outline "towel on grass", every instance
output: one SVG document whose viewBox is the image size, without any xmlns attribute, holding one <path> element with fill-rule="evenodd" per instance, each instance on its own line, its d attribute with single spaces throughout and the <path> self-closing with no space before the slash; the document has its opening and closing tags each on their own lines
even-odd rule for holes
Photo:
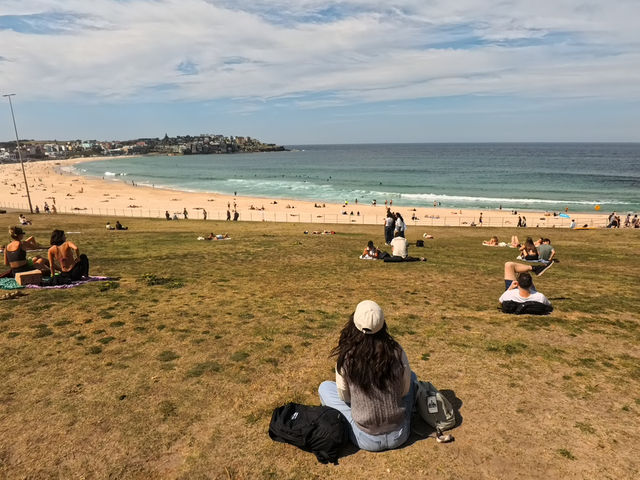
<svg viewBox="0 0 640 480">
<path fill-rule="evenodd" d="M 21 286 L 20 286 L 14 278 L 0 278 L 0 290 L 8 290 L 21 289 L 25 287 Z"/>
<path fill-rule="evenodd" d="M 551 262 L 548 260 L 540 259 L 536 259 L 530 260 L 524 259 L 519 256 L 515 258 L 518 260 L 529 263 L 538 263 L 547 264 Z"/>
<path fill-rule="evenodd" d="M 34 289 L 65 289 L 92 282 L 113 280 L 109 277 L 99 276 L 90 276 L 89 278 L 63 285 L 48 286 L 32 285 L 20 286 L 14 278 L 0 278 L 0 289 L 5 290 L 12 290 L 25 288 Z"/>
<path fill-rule="evenodd" d="M 62 285 L 45 286 L 35 285 L 26 285 L 26 288 L 33 289 L 64 289 L 71 288 L 88 283 L 95 282 L 112 280 L 112 278 L 103 276 L 90 276 L 90 277 L 77 281 Z"/>
</svg>

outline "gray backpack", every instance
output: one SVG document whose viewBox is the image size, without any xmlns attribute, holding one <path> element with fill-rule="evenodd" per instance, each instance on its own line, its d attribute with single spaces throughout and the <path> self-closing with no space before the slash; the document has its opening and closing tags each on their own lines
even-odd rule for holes
<svg viewBox="0 0 640 480">
<path fill-rule="evenodd" d="M 416 397 L 415 401 L 416 407 L 420 416 L 425 422 L 436 430 L 438 436 L 440 436 L 442 431 L 449 430 L 455 426 L 456 420 L 454 410 L 451 404 L 431 383 L 423 381 L 418 381 L 416 388 Z"/>
</svg>

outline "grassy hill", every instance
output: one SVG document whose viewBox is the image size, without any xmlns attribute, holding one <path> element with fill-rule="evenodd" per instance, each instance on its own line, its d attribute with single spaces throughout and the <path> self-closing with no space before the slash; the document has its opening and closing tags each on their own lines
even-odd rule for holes
<svg viewBox="0 0 640 480">
<path fill-rule="evenodd" d="M 337 235 L 304 235 L 320 225 L 127 219 L 129 232 L 105 231 L 106 218 L 40 215 L 28 232 L 45 244 L 53 227 L 64 229 L 91 261 L 91 273 L 115 278 L 66 290 L 23 290 L 27 295 L 0 302 L 0 478 L 209 478 L 232 479 L 392 478 L 632 478 L 639 471 L 640 351 L 638 276 L 638 231 L 596 231 L 433 228 L 424 249 L 410 248 L 410 253 L 427 257 L 429 261 L 395 265 L 357 259 L 369 239 L 382 243 L 382 227 L 347 225 L 325 226 Z M 376 454 L 360 451 L 341 458 L 339 466 L 319 465 L 312 455 L 270 440 L 266 432 L 273 408 L 289 401 L 318 404 L 317 387 L 322 380 L 333 378 L 333 360 L 327 357 L 346 319 L 360 300 L 369 298 L 381 304 L 391 331 L 404 348 L 418 377 L 454 393 L 460 402 L 461 425 L 453 432 L 455 443 L 441 446 L 432 439 L 418 440 L 398 450 Z M 496 309 L 503 287 L 503 263 L 516 257 L 513 249 L 482 247 L 481 241 L 495 235 L 507 240 L 513 233 L 550 236 L 561 260 L 534 283 L 556 306 L 552 316 L 506 316 Z M 230 241 L 196 241 L 197 235 L 229 232 Z M 1 215 L 0 228 L 4 233 L 15 218 Z M 408 236 L 413 242 L 427 230 L 409 229 Z"/>
</svg>

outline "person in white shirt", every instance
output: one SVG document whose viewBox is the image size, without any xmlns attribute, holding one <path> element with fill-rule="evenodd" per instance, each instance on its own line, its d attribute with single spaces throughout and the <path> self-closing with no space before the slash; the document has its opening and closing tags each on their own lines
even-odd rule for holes
<svg viewBox="0 0 640 480">
<path fill-rule="evenodd" d="M 426 261 L 426 258 L 422 257 L 418 258 L 408 256 L 408 241 L 402 235 L 401 237 L 401 232 L 397 231 L 396 230 L 394 239 L 391 242 L 392 252 L 392 256 L 384 258 L 384 262 L 403 262 Z"/>
<path fill-rule="evenodd" d="M 538 292 L 534 289 L 531 275 L 526 272 L 518 274 L 517 280 L 513 280 L 505 292 L 499 298 L 500 303 L 504 303 L 506 301 L 512 301 L 518 303 L 531 302 L 529 301 L 538 302 L 550 306 L 551 304 L 549 300 L 542 293 Z"/>
<path fill-rule="evenodd" d="M 392 256 L 402 257 L 403 259 L 408 257 L 408 241 L 402 236 L 400 231 L 396 231 L 394 235 L 395 235 L 393 239 L 390 244 L 392 248 Z"/>
</svg>

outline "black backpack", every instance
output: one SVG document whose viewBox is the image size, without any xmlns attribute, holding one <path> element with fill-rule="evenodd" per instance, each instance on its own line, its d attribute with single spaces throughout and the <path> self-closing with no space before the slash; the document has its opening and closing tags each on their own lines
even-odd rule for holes
<svg viewBox="0 0 640 480">
<path fill-rule="evenodd" d="M 326 464 L 330 462 L 336 464 L 341 449 L 348 440 L 349 424 L 345 417 L 338 410 L 325 406 L 309 406 L 296 403 L 289 403 L 283 406 L 276 408 L 273 412 L 269 428 L 269 435 L 272 440 L 290 444 L 315 454 L 319 462 Z"/>
<path fill-rule="evenodd" d="M 503 313 L 506 313 L 520 315 L 524 314 L 533 315 L 545 315 L 550 314 L 553 310 L 553 306 L 534 301 L 518 302 L 507 300 L 502 303 L 502 309 Z"/>
</svg>

